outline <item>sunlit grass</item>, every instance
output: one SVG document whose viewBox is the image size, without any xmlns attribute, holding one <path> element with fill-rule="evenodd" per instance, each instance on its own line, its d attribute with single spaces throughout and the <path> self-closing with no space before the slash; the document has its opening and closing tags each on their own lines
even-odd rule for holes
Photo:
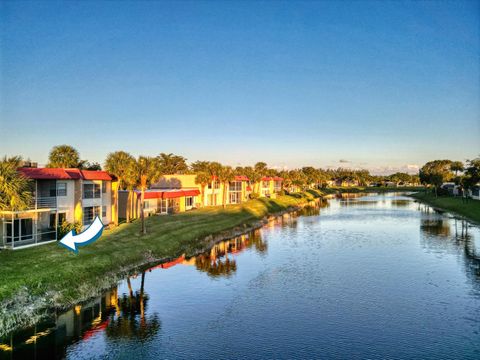
<svg viewBox="0 0 480 360">
<path fill-rule="evenodd" d="M 193 253 L 205 246 L 203 240 L 206 236 L 223 232 L 238 226 L 250 225 L 270 213 L 278 212 L 313 199 L 315 194 L 305 193 L 298 197 L 285 195 L 274 199 L 263 199 L 252 200 L 242 204 L 228 206 L 225 210 L 222 206 L 206 208 L 170 216 L 153 216 L 146 219 L 147 235 L 140 235 L 140 221 L 124 224 L 112 230 L 105 231 L 103 236 L 93 244 L 80 249 L 77 256 L 54 243 L 20 250 L 0 252 L 0 303 L 12 297 L 22 289 L 26 289 L 29 295 L 46 297 L 47 305 L 69 305 L 86 296 L 97 286 L 104 285 L 110 275 L 120 273 L 153 259 L 174 258 L 184 253 Z"/>
<path fill-rule="evenodd" d="M 414 198 L 429 205 L 449 211 L 465 217 L 475 222 L 480 224 L 480 200 L 475 200 L 469 199 L 468 202 L 462 201 L 462 197 L 444 196 L 437 197 L 432 193 L 418 192 L 418 193 L 410 195 Z"/>
</svg>

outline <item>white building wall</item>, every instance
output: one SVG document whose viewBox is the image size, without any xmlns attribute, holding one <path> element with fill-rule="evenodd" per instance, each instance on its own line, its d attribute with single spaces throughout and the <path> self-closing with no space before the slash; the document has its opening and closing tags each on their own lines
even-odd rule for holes
<svg viewBox="0 0 480 360">
<path fill-rule="evenodd" d="M 75 219 L 74 218 L 75 202 L 74 198 L 75 186 L 75 180 L 57 180 L 57 190 L 59 183 L 65 183 L 67 186 L 67 192 L 66 196 L 57 196 L 57 203 L 58 213 L 66 213 L 66 221 L 70 223 L 74 223 Z"/>
<path fill-rule="evenodd" d="M 102 218 L 102 222 L 106 225 L 112 222 L 112 188 L 111 181 L 104 181 L 106 184 L 106 192 L 102 194 L 102 207 L 105 206 L 106 208 L 106 216 Z"/>
</svg>

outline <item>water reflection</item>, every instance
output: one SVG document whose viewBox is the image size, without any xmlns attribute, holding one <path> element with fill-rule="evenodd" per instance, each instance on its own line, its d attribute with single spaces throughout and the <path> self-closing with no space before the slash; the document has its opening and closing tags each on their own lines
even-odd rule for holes
<svg viewBox="0 0 480 360">
<path fill-rule="evenodd" d="M 423 235 L 422 240 L 422 244 L 426 249 L 441 252 L 459 254 L 465 267 L 465 272 L 472 285 L 475 290 L 480 292 L 480 255 L 477 250 L 476 241 L 471 229 L 474 228 L 468 221 L 461 219 L 454 218 L 454 219 L 443 216 L 431 209 L 426 209 L 422 208 L 422 216 L 420 224 L 420 230 Z"/>
<path fill-rule="evenodd" d="M 423 233 L 429 236 L 437 237 L 441 236 L 442 237 L 448 237 L 451 235 L 451 231 L 450 227 L 449 220 L 444 218 L 422 218 L 421 220 L 420 229 Z"/>
<path fill-rule="evenodd" d="M 110 317 L 110 321 L 106 329 L 106 335 L 111 338 L 132 338 L 144 341 L 150 338 L 159 331 L 161 324 L 157 314 L 153 312 L 152 316 L 146 316 L 147 308 L 149 297 L 144 291 L 145 281 L 145 272 L 141 273 L 141 283 L 140 290 L 134 293 L 131 285 L 130 278 L 126 278 L 129 290 L 129 294 L 123 294 L 118 300 L 115 307 L 115 316 Z"/>
<path fill-rule="evenodd" d="M 0 339 L 0 359 L 27 358 L 52 359 L 65 357 L 67 345 L 81 341 L 87 341 L 98 334 L 103 333 L 110 338 L 133 338 L 137 340 L 144 341 L 151 339 L 153 335 L 159 331 L 161 324 L 157 313 L 146 316 L 149 298 L 144 289 L 145 285 L 145 271 L 141 275 L 141 284 L 139 290 L 133 291 L 129 277 L 127 281 L 129 285 L 129 293 L 118 296 L 118 288 L 114 287 L 99 297 L 86 303 L 76 305 L 71 310 L 56 314 L 51 319 L 38 324 L 31 328 L 16 332 L 7 337 Z"/>
<path fill-rule="evenodd" d="M 55 358 L 87 356 L 92 348 L 99 347 L 99 357 L 115 356 L 107 352 L 110 348 L 124 346 L 125 357 L 135 355 L 148 342 L 159 352 L 154 355 L 143 352 L 142 356 L 173 358 L 186 350 L 213 358 L 228 357 L 252 357 L 248 347 L 234 347 L 245 342 L 260 350 L 264 343 L 255 343 L 255 338 L 282 350 L 298 350 L 296 336 L 309 345 L 299 357 L 318 357 L 318 341 L 326 350 L 331 343 L 334 348 L 325 357 L 335 357 L 339 335 L 350 329 L 363 357 L 375 357 L 370 350 L 379 344 L 361 346 L 377 335 L 387 321 L 394 320 L 406 342 L 397 344 L 396 352 L 407 351 L 405 358 L 433 354 L 430 346 L 424 353 L 415 352 L 426 340 L 415 342 L 422 334 L 416 331 L 415 319 L 432 320 L 432 332 L 450 318 L 460 319 L 457 330 L 463 337 L 445 341 L 459 348 L 472 339 L 472 333 L 459 314 L 471 318 L 469 326 L 479 328 L 478 316 L 464 307 L 477 302 L 480 294 L 480 257 L 477 243 L 480 232 L 464 221 L 447 217 L 405 198 L 393 196 L 370 196 L 359 198 L 355 195 L 332 201 L 332 207 L 324 213 L 337 222 L 319 222 L 315 219 L 329 203 L 324 200 L 295 212 L 271 219 L 263 228 L 214 245 L 209 251 L 193 257 L 181 256 L 127 277 L 124 282 L 92 301 L 77 305 L 69 311 L 55 314 L 50 320 L 0 339 L 0 359 L 25 358 Z M 389 223 L 366 227 L 364 223 L 377 216 Z M 236 324 L 237 332 L 222 331 L 222 320 Z M 395 345 L 398 333 L 394 331 L 381 340 Z M 235 349 L 240 352 L 226 353 L 214 348 L 217 343 L 219 348 Z M 222 319 L 214 326 L 203 326 L 212 319 Z M 359 329 L 371 332 L 366 341 Z M 377 205 L 381 211 L 361 208 Z M 292 323 L 291 327 L 278 327 L 279 323 Z M 465 287 L 468 293 L 466 301 L 462 291 Z M 379 277 L 379 269 L 385 271 L 385 276 Z M 176 271 L 163 272 L 174 266 Z M 398 265 L 390 268 L 390 260 Z M 379 345 L 378 350 L 390 354 Z M 177 316 L 185 316 L 180 323 Z"/>
<path fill-rule="evenodd" d="M 230 256 L 248 249 L 253 249 L 258 253 L 265 254 L 268 248 L 268 244 L 262 240 L 261 234 L 258 229 L 247 234 L 245 234 L 230 240 L 220 242 L 213 246 L 210 252 L 204 253 L 185 261 L 185 263 L 194 264 L 197 270 L 205 272 L 212 277 L 216 277 L 223 276 L 228 277 L 237 271 L 237 264 L 235 258 Z"/>
</svg>

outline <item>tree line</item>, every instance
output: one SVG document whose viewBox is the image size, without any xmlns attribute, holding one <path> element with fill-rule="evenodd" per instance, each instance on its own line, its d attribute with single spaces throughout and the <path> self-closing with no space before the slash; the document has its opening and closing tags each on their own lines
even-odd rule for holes
<svg viewBox="0 0 480 360">
<path fill-rule="evenodd" d="M 444 160 L 436 160 L 427 162 L 419 171 L 419 177 L 422 184 L 433 186 L 436 195 L 438 195 L 438 188 L 443 184 L 447 182 L 452 182 L 460 186 L 464 189 L 469 189 L 480 182 L 480 157 L 470 160 L 468 160 L 464 163 L 460 161 Z"/>
<path fill-rule="evenodd" d="M 264 162 L 257 162 L 254 166 L 233 167 L 213 161 L 198 161 L 188 164 L 185 157 L 170 153 L 161 153 L 157 156 L 141 156 L 135 157 L 124 151 L 115 151 L 107 155 L 103 168 L 117 178 L 118 185 L 115 189 L 115 210 L 114 223 L 118 226 L 118 190 L 128 190 L 129 205 L 134 201 L 134 190 L 140 190 L 140 215 L 142 222 L 142 233 L 146 232 L 144 214 L 145 191 L 150 188 L 151 184 L 159 181 L 162 175 L 171 174 L 195 174 L 195 180 L 204 196 L 207 185 L 214 189 L 217 183 L 223 184 L 225 189 L 239 175 L 248 177 L 251 189 L 251 198 L 259 197 L 261 181 L 263 177 L 279 177 L 283 178 L 282 191 L 288 192 L 294 189 L 305 190 L 311 188 L 319 188 L 346 183 L 362 186 L 390 183 L 415 185 L 421 183 L 439 185 L 445 181 L 454 178 L 469 184 L 478 182 L 479 164 L 480 160 L 472 160 L 465 166 L 460 162 L 445 160 L 436 160 L 425 165 L 417 176 L 399 172 L 386 176 L 371 175 L 368 170 L 359 170 L 343 168 L 333 169 L 322 169 L 309 166 L 290 170 L 280 170 L 271 168 Z M 0 210 L 22 210 L 28 207 L 32 197 L 29 181 L 15 170 L 23 164 L 19 156 L 0 160 Z M 91 170 L 102 170 L 102 165 L 81 160 L 78 150 L 68 145 L 60 145 L 52 148 L 49 154 L 47 167 L 75 168 Z M 221 204 L 226 205 L 227 192 L 223 191 Z M 126 221 L 130 221 L 128 212 Z"/>
</svg>

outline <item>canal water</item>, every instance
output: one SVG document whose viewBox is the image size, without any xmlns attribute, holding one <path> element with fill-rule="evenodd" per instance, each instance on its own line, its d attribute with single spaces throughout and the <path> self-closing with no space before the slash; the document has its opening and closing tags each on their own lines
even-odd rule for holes
<svg viewBox="0 0 480 360">
<path fill-rule="evenodd" d="M 480 228 L 445 214 L 440 214 L 399 194 L 389 194 L 333 199 L 321 207 L 307 209 L 298 214 L 286 215 L 251 233 L 216 245 L 211 251 L 194 258 L 181 257 L 169 263 L 162 264 L 126 279 L 100 297 L 57 315 L 50 320 L 0 339 L 0 358 L 139 359 L 209 358 L 213 359 L 254 358 L 284 359 L 311 358 L 480 359 Z"/>
</svg>

